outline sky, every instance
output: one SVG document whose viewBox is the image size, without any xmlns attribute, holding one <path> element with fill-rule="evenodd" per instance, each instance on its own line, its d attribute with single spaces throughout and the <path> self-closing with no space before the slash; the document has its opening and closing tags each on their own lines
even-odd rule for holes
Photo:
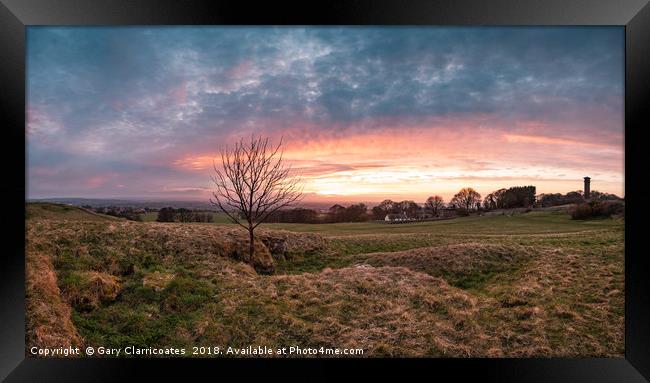
<svg viewBox="0 0 650 383">
<path fill-rule="evenodd" d="M 483 195 L 503 187 L 535 184 L 538 193 L 562 193 L 582 189 L 582 177 L 591 176 L 591 189 L 624 196 L 624 30 L 618 27 L 57 27 L 27 27 L 27 198 L 79 197 L 95 198 L 207 200 L 210 196 L 212 167 L 221 150 L 239 139 L 256 133 L 278 144 L 282 138 L 285 162 L 302 181 L 305 201 L 351 202 L 411 199 L 421 203 L 430 195 L 440 195 L 448 201 L 461 187 L 472 187 Z"/>
</svg>

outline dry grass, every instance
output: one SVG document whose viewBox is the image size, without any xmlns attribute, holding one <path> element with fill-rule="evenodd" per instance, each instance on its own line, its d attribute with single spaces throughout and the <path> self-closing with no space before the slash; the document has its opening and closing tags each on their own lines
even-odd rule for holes
<svg viewBox="0 0 650 383">
<path fill-rule="evenodd" d="M 219 299 L 223 307 L 210 314 L 223 318 L 222 324 L 237 323 L 237 326 L 220 326 L 218 331 L 204 332 L 190 341 L 201 343 L 214 341 L 236 345 L 259 344 L 363 348 L 368 356 L 457 356 L 500 355 L 496 341 L 486 336 L 477 317 L 486 300 L 450 286 L 442 279 L 398 267 L 354 267 L 333 270 L 329 268 L 318 274 L 284 275 L 245 281 L 247 282 L 221 281 L 227 285 Z M 254 317 L 251 310 L 260 310 Z"/>
<path fill-rule="evenodd" d="M 88 221 L 60 221 L 45 219 L 29 221 L 28 240 L 45 239 L 36 241 L 38 246 L 51 252 L 57 260 L 60 256 L 63 263 L 69 263 L 74 257 L 74 263 L 83 263 L 85 268 L 117 275 L 127 275 L 137 271 L 138 263 L 172 262 L 179 257 L 189 261 L 211 260 L 215 257 L 229 258 L 249 264 L 260 273 L 267 274 L 274 272 L 274 262 L 271 253 L 263 241 L 283 242 L 283 251 L 277 256 L 288 257 L 301 252 L 313 252 L 323 247 L 323 240 L 318 234 L 301 234 L 260 230 L 255 245 L 255 254 L 251 260 L 248 253 L 248 236 L 244 230 L 234 227 L 226 227 L 210 225 L 193 225 L 178 223 L 141 223 L 125 221 L 96 222 Z"/>
<path fill-rule="evenodd" d="M 624 353 L 624 287 L 623 252 L 620 246 L 610 254 L 620 254 L 614 262 L 600 256 L 557 249 L 550 249 L 535 259 L 529 266 L 515 274 L 491 284 L 487 290 L 499 303 L 489 314 L 497 317 L 488 323 L 496 324 L 494 334 L 500 338 L 509 356 L 524 357 L 540 355 L 570 357 L 621 357 Z"/>
<path fill-rule="evenodd" d="M 83 343 L 71 319 L 71 308 L 62 298 L 57 282 L 56 274 L 48 255 L 41 252 L 28 251 L 26 258 L 26 343 L 27 347 L 35 346 L 40 348 L 51 347 L 81 347 Z"/>
<path fill-rule="evenodd" d="M 490 244 L 469 242 L 456 244 L 428 247 L 395 252 L 371 253 L 359 258 L 359 263 L 366 263 L 373 266 L 401 266 L 434 276 L 443 276 L 451 283 L 460 287 L 467 288 L 484 282 L 496 273 L 510 270 L 520 265 L 533 256 L 534 252 L 532 248 L 514 244 Z"/>
<path fill-rule="evenodd" d="M 48 219 L 60 221 L 61 220 L 72 220 L 77 221 L 81 220 L 86 221 L 119 221 L 121 218 L 98 214 L 92 211 L 77 207 L 59 204 L 45 203 L 37 203 L 27 203 L 25 213 L 27 219 Z"/>
<path fill-rule="evenodd" d="M 175 275 L 171 273 L 162 273 L 158 271 L 154 271 L 154 272 L 146 274 L 143 278 L 142 283 L 143 287 L 148 287 L 153 289 L 157 292 L 161 291 L 168 286 L 170 282 L 174 279 Z"/>
<path fill-rule="evenodd" d="M 93 271 L 71 271 L 66 273 L 62 273 L 59 284 L 62 288 L 62 295 L 67 302 L 74 308 L 79 311 L 90 311 L 98 308 L 103 303 L 109 303 L 115 300 L 121 288 L 118 277 L 109 274 Z"/>
</svg>

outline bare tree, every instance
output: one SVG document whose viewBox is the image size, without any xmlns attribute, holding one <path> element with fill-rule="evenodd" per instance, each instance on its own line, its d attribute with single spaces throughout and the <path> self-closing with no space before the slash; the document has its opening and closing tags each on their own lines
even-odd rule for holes
<svg viewBox="0 0 650 383">
<path fill-rule="evenodd" d="M 283 165 L 281 147 L 282 141 L 275 147 L 269 145 L 268 138 L 256 137 L 252 135 L 249 142 L 245 142 L 243 138 L 232 147 L 228 147 L 221 152 L 222 170 L 213 163 L 214 173 L 212 179 L 216 186 L 210 201 L 229 217 L 231 221 L 245 228 L 249 234 L 249 255 L 252 259 L 254 252 L 254 230 L 272 214 L 279 209 L 289 206 L 298 201 L 302 194 L 302 189 L 299 183 L 299 178 L 290 176 L 290 166 Z"/>
<path fill-rule="evenodd" d="M 481 201 L 481 195 L 471 188 L 463 188 L 456 194 L 454 196 L 451 201 L 452 204 L 460 206 L 467 214 L 474 207 L 476 203 Z"/>
<path fill-rule="evenodd" d="M 437 195 L 436 196 L 432 196 L 428 197 L 425 203 L 425 208 L 430 210 L 432 212 L 433 216 L 437 216 L 440 208 L 442 208 L 444 204 L 443 198 Z"/>
</svg>

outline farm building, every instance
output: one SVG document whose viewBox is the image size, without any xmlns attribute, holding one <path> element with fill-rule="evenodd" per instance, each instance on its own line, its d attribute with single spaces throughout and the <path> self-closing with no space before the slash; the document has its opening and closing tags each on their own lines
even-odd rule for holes
<svg viewBox="0 0 650 383">
<path fill-rule="evenodd" d="M 409 221 L 414 219 L 408 217 L 405 213 L 401 213 L 399 214 L 388 214 L 386 215 L 384 220 L 387 222 L 404 222 Z"/>
</svg>

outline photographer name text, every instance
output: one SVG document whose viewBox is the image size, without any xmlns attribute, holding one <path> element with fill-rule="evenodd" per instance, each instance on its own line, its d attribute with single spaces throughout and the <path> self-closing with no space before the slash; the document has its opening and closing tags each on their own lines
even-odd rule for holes
<svg viewBox="0 0 650 383">
<path fill-rule="evenodd" d="M 129 346 L 122 348 L 116 348 L 99 346 L 95 347 L 90 346 L 85 348 L 73 347 L 43 348 L 30 347 L 30 354 L 39 357 L 69 357 L 90 356 L 109 357 L 132 356 L 159 356 L 163 357 L 186 356 L 247 356 L 348 356 L 362 356 L 365 350 L 358 348 L 303 347 L 295 346 L 274 348 L 265 346 L 231 347 L 207 346 L 193 346 L 189 348 L 181 347 L 143 347 Z"/>
</svg>

